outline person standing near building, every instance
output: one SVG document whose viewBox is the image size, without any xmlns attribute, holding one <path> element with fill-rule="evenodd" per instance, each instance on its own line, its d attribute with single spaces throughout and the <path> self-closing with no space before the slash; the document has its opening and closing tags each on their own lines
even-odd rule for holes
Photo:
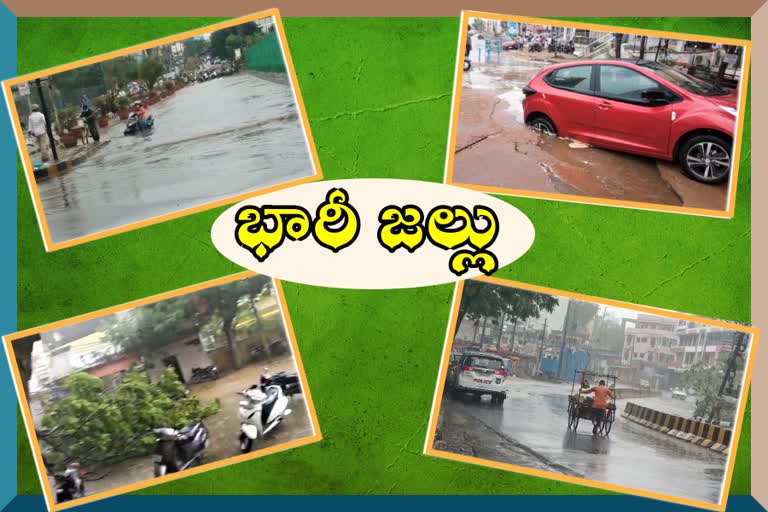
<svg viewBox="0 0 768 512">
<path fill-rule="evenodd" d="M 40 113 L 38 104 L 33 104 L 31 108 L 32 112 L 28 118 L 28 126 L 29 134 L 35 138 L 41 155 L 41 161 L 46 163 L 49 159 L 48 152 L 48 138 L 46 120 L 44 114 Z"/>
</svg>

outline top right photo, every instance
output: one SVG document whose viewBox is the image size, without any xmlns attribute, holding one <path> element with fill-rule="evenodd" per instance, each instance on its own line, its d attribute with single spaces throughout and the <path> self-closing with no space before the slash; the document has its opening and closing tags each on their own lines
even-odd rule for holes
<svg viewBox="0 0 768 512">
<path fill-rule="evenodd" d="M 727 218 L 733 217 L 745 110 L 751 46 L 749 41 L 464 11 L 462 16 L 445 177 L 446 183 L 493 193 Z"/>
</svg>

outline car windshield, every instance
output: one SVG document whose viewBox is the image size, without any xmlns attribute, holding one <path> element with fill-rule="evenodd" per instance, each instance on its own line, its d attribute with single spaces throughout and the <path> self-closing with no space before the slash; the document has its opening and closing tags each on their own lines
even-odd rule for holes
<svg viewBox="0 0 768 512">
<path fill-rule="evenodd" d="M 484 369 L 495 370 L 503 368 L 503 361 L 499 359 L 490 357 L 478 356 L 471 356 L 466 359 L 465 364 L 468 366 L 475 368 L 480 368 Z"/>
<path fill-rule="evenodd" d="M 650 70 L 661 77 L 692 93 L 705 96 L 717 96 L 730 94 L 727 90 L 714 84 L 710 84 L 694 78 L 669 66 L 655 62 L 651 62 L 641 61 L 636 64 Z"/>
</svg>

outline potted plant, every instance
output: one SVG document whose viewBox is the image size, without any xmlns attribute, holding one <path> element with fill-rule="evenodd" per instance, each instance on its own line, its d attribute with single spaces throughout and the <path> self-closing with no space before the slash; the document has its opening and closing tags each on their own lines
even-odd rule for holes
<svg viewBox="0 0 768 512">
<path fill-rule="evenodd" d="M 98 110 L 97 123 L 100 128 L 107 128 L 109 124 L 109 118 L 107 114 L 111 111 L 108 98 L 105 94 L 97 98 L 96 102 L 96 106 Z"/>
<path fill-rule="evenodd" d="M 130 113 L 129 108 L 131 101 L 128 96 L 119 96 L 115 101 L 115 105 L 117 109 L 117 113 L 120 120 L 126 120 Z"/>
<path fill-rule="evenodd" d="M 75 107 L 68 107 L 57 112 L 57 116 L 59 124 L 59 136 L 62 143 L 65 147 L 73 147 L 77 145 L 77 141 L 81 136 L 81 132 L 82 128 L 77 126 L 77 124 L 79 117 L 79 110 Z"/>
</svg>

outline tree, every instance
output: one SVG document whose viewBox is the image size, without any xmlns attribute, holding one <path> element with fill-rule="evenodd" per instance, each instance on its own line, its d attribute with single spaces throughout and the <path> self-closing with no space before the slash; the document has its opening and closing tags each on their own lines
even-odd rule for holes
<svg viewBox="0 0 768 512">
<path fill-rule="evenodd" d="M 130 82 L 138 80 L 139 76 L 139 63 L 136 58 L 129 56 L 123 56 L 110 61 L 109 61 L 112 68 L 113 79 L 114 79 L 118 88 L 122 89 Z"/>
<path fill-rule="evenodd" d="M 117 321 L 112 317 L 105 321 L 106 326 L 104 331 L 110 342 L 122 351 L 136 351 L 140 353 L 147 353 L 173 342 L 186 332 L 196 329 L 195 314 L 189 295 L 172 298 L 137 308 L 128 315 Z"/>
<path fill-rule="evenodd" d="M 46 447 L 44 451 L 47 466 L 54 470 L 74 461 L 90 467 L 149 453 L 155 443 L 150 429 L 162 427 L 180 428 L 191 421 L 199 420 L 217 413 L 220 407 L 218 401 L 205 404 L 193 395 L 189 395 L 173 370 L 169 368 L 165 371 L 157 384 L 151 384 L 143 372 L 128 372 L 113 393 L 106 393 L 101 379 L 86 373 L 76 373 L 66 378 L 64 386 L 68 393 L 65 398 L 55 401 L 46 409 L 42 424 L 44 430 L 37 434 Z"/>
<path fill-rule="evenodd" d="M 464 286 L 464 291 L 455 328 L 454 336 L 465 317 L 475 321 L 484 317 L 499 318 L 503 315 L 516 321 L 539 317 L 542 311 L 552 312 L 559 302 L 557 298 L 550 295 L 504 286 L 487 283 L 475 280 L 466 280 Z"/>
<path fill-rule="evenodd" d="M 235 50 L 241 48 L 243 43 L 243 40 L 241 36 L 236 34 L 229 34 L 225 40 L 225 46 L 227 49 L 229 58 L 231 59 L 234 58 Z"/>
<path fill-rule="evenodd" d="M 254 289 L 261 290 L 270 280 L 265 276 L 259 275 L 253 277 L 202 290 L 193 294 L 192 299 L 200 317 L 206 321 L 216 315 L 220 316 L 222 323 L 222 330 L 227 340 L 230 350 L 234 367 L 239 369 L 241 365 L 239 352 L 233 326 L 233 322 L 238 311 L 239 300 L 246 295 L 254 295 Z"/>
<path fill-rule="evenodd" d="M 689 368 L 683 375 L 683 383 L 686 388 L 695 390 L 697 395 L 695 410 L 693 414 L 695 416 L 703 417 L 709 414 L 718 399 L 719 389 L 722 379 L 722 373 L 720 369 L 715 367 L 708 367 L 703 363 L 699 362 Z"/>
<path fill-rule="evenodd" d="M 148 89 L 151 91 L 160 78 L 166 73 L 165 67 L 160 60 L 156 56 L 151 56 L 144 59 L 139 66 L 139 75 L 147 84 Z"/>
<path fill-rule="evenodd" d="M 232 34 L 236 34 L 236 28 L 231 27 L 212 32 L 210 39 L 210 50 L 212 55 L 221 59 L 230 59 L 230 54 L 226 44 L 227 37 Z"/>
</svg>

